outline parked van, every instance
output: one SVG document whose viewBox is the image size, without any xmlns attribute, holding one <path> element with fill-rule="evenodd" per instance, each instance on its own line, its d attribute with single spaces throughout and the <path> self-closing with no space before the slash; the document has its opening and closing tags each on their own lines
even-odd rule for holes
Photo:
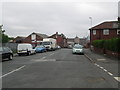
<svg viewBox="0 0 120 90">
<path fill-rule="evenodd" d="M 33 49 L 32 45 L 28 43 L 21 43 L 23 44 L 18 44 L 17 51 L 17 52 L 19 56 L 23 54 L 30 55 L 31 54 L 35 54 L 35 49 Z"/>
<path fill-rule="evenodd" d="M 55 50 L 57 46 L 56 39 L 50 38 L 44 38 L 42 42 L 41 41 L 41 45 L 44 45 L 46 48 L 46 50 Z"/>
</svg>

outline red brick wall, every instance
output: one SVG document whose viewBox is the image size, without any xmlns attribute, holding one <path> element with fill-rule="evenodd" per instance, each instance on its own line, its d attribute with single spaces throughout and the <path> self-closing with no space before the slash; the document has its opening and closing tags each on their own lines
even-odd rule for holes
<svg viewBox="0 0 120 90">
<path fill-rule="evenodd" d="M 93 33 L 91 29 L 90 32 L 90 40 L 91 42 L 95 40 L 105 39 L 109 39 L 114 37 L 118 37 L 117 32 L 117 30 L 109 30 L 109 35 L 103 35 L 103 30 L 96 30 L 96 35 L 93 35 Z"/>
<path fill-rule="evenodd" d="M 61 36 L 57 36 L 57 43 L 60 47 L 64 47 L 64 41 L 62 37 Z"/>
<path fill-rule="evenodd" d="M 31 35 L 30 35 L 24 39 L 23 42 L 24 43 L 37 44 L 36 42 L 32 42 L 31 37 Z M 36 36 L 36 40 L 38 41 L 42 41 L 43 39 L 43 38 L 37 35 Z"/>
<path fill-rule="evenodd" d="M 94 47 L 93 51 L 94 49 L 94 53 L 95 52 L 108 55 L 108 56 L 112 56 L 115 57 L 120 58 L 120 53 L 111 51 L 110 50 L 106 50 L 101 48 L 98 48 Z"/>
</svg>

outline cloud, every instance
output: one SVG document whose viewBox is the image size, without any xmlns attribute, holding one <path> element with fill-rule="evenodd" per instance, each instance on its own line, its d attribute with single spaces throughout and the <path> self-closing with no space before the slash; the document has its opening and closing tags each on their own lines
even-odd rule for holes
<svg viewBox="0 0 120 90">
<path fill-rule="evenodd" d="M 117 18 L 117 8 L 118 10 L 117 4 L 115 1 L 114 3 L 108 2 L 104 3 L 104 2 L 99 3 L 93 2 L 88 3 L 66 2 L 18 2 L 4 2 L 3 5 L 2 9 L 3 13 L 2 12 L 3 17 L 2 20 L 4 27 L 4 28 L 9 36 L 13 36 L 15 37 L 19 35 L 27 36 L 28 35 L 33 32 L 46 33 L 44 34 L 50 35 L 54 34 L 56 32 L 64 33 L 67 37 L 75 37 L 76 35 L 80 37 L 83 37 L 87 35 L 89 27 L 90 27 L 90 22 L 89 17 L 91 16 L 93 20 L 93 22 L 92 24 L 94 25 L 106 20 L 116 20 Z"/>
</svg>

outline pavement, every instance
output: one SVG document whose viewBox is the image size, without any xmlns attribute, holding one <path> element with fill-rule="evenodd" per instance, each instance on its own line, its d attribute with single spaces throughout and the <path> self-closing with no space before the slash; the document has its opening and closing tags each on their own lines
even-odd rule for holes
<svg viewBox="0 0 120 90">
<path fill-rule="evenodd" d="M 99 68 L 106 72 L 107 73 L 111 76 L 113 76 L 116 80 L 120 82 L 120 74 L 119 70 L 120 66 L 120 60 L 117 58 L 110 56 L 109 56 L 102 54 L 94 52 L 89 49 L 85 49 L 84 52 L 85 50 L 85 54 L 84 55 L 93 63 Z"/>
</svg>

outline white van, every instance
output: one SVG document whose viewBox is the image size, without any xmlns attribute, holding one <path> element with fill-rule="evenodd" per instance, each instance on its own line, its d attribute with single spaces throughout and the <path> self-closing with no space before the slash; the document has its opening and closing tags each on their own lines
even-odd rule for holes
<svg viewBox="0 0 120 90">
<path fill-rule="evenodd" d="M 23 54 L 28 54 L 26 55 L 34 54 L 35 53 L 35 49 L 33 49 L 32 45 L 28 43 L 21 43 L 23 44 L 18 44 L 17 51 L 17 52 L 19 56 Z"/>
<path fill-rule="evenodd" d="M 55 50 L 57 46 L 56 39 L 50 38 L 44 38 L 42 42 L 40 43 L 45 46 L 47 50 Z"/>
</svg>

